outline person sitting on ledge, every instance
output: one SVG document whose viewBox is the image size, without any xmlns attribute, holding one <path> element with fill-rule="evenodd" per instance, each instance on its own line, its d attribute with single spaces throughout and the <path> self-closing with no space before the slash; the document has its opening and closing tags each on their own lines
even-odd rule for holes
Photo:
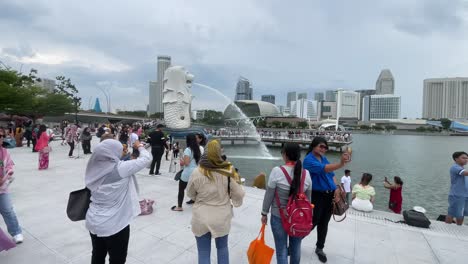
<svg viewBox="0 0 468 264">
<path fill-rule="evenodd" d="M 373 211 L 373 205 L 375 198 L 375 191 L 373 187 L 369 185 L 372 179 L 372 174 L 368 173 L 363 173 L 360 183 L 355 185 L 352 190 L 352 207 L 358 211 L 369 212 Z"/>
<path fill-rule="evenodd" d="M 253 184 L 253 188 L 254 187 L 261 189 L 266 189 L 266 177 L 265 173 L 261 172 L 263 173 L 261 173 L 255 177 Z"/>
</svg>

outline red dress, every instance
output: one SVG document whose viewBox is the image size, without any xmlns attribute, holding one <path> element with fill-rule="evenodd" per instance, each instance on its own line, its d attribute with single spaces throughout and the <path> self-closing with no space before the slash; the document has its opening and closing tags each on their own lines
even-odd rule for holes
<svg viewBox="0 0 468 264">
<path fill-rule="evenodd" d="M 396 189 L 390 189 L 390 190 L 389 209 L 398 214 L 400 214 L 402 209 L 402 188 L 401 186 Z"/>
</svg>

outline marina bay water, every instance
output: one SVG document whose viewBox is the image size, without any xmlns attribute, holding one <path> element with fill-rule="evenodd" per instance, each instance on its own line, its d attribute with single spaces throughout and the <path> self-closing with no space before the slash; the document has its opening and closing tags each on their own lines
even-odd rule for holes
<svg viewBox="0 0 468 264">
<path fill-rule="evenodd" d="M 388 205 L 389 191 L 383 187 L 383 181 L 386 176 L 391 182 L 394 176 L 399 175 L 404 180 L 403 193 L 403 208 L 408 209 L 417 205 L 425 208 L 429 217 L 435 219 L 440 214 L 446 214 L 447 208 L 447 197 L 450 183 L 449 168 L 453 162 L 451 156 L 453 152 L 461 150 L 468 151 L 468 141 L 466 137 L 433 136 L 377 135 L 366 135 L 354 134 L 353 139 L 353 153 L 352 162 L 347 166 L 352 172 L 352 185 L 358 183 L 363 172 L 368 172 L 374 175 L 371 185 L 375 187 L 377 195 L 376 196 L 375 209 L 382 210 L 387 210 Z M 280 147 L 268 147 L 273 158 L 257 157 L 261 155 L 257 145 L 230 145 L 226 141 L 223 146 L 226 154 L 239 170 L 241 175 L 246 178 L 246 184 L 251 185 L 253 178 L 261 172 L 265 172 L 268 176 L 272 168 L 282 163 L 280 151 Z M 331 162 L 338 161 L 340 154 L 331 152 L 326 155 Z M 344 169 L 340 169 L 336 174 L 337 179 L 341 179 L 344 173 Z M 302 157 L 305 157 L 306 150 L 304 150 Z"/>
</svg>

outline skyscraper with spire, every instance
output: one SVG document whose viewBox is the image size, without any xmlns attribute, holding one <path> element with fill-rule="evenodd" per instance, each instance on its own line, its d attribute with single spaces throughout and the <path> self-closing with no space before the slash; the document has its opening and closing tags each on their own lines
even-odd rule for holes
<svg viewBox="0 0 468 264">
<path fill-rule="evenodd" d="M 376 82 L 376 93 L 377 95 L 390 94 L 394 94 L 395 86 L 395 82 L 392 74 L 390 70 L 389 69 L 386 69 L 382 70 Z"/>
</svg>

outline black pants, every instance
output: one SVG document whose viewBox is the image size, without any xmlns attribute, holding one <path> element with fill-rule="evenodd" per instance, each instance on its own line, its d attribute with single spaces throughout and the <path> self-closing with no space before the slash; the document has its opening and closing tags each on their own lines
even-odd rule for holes
<svg viewBox="0 0 468 264">
<path fill-rule="evenodd" d="M 163 147 L 155 146 L 157 147 L 152 147 L 152 155 L 153 157 L 150 169 L 150 174 L 153 174 L 154 172 L 155 166 L 156 164 L 156 172 L 154 173 L 158 174 L 160 168 L 162 155 L 164 154 L 164 147 Z"/>
<path fill-rule="evenodd" d="M 315 206 L 314 209 L 313 222 L 314 228 L 317 228 L 317 237 L 316 248 L 323 249 L 325 244 L 328 228 L 328 224 L 332 215 L 332 201 L 333 203 L 334 192 L 327 193 L 323 192 L 316 191 L 312 191 L 312 202 Z"/>
<path fill-rule="evenodd" d="M 91 152 L 91 146 L 90 144 L 91 140 L 83 140 L 82 145 L 84 153 L 85 154 L 90 154 Z"/>
<path fill-rule="evenodd" d="M 70 147 L 69 153 L 68 156 L 73 156 L 74 146 L 75 145 L 74 141 L 72 142 L 68 142 L 68 144 Z"/>
<path fill-rule="evenodd" d="M 179 184 L 178 199 L 178 207 L 182 207 L 182 205 L 184 197 L 185 190 L 187 186 L 188 182 L 182 181 L 184 180 L 179 180 Z"/>
<path fill-rule="evenodd" d="M 111 236 L 107 237 L 99 237 L 95 235 L 91 234 L 92 248 L 92 257 L 91 264 L 105 264 L 105 259 L 108 253 L 109 255 L 109 264 L 124 264 L 126 261 L 130 232 L 130 227 L 129 225 L 117 233 Z"/>
<path fill-rule="evenodd" d="M 35 148 L 37 141 L 37 140 L 33 138 L 32 141 L 32 146 L 33 144 L 32 148 L 32 152 L 37 152 L 35 149 Z"/>
</svg>

